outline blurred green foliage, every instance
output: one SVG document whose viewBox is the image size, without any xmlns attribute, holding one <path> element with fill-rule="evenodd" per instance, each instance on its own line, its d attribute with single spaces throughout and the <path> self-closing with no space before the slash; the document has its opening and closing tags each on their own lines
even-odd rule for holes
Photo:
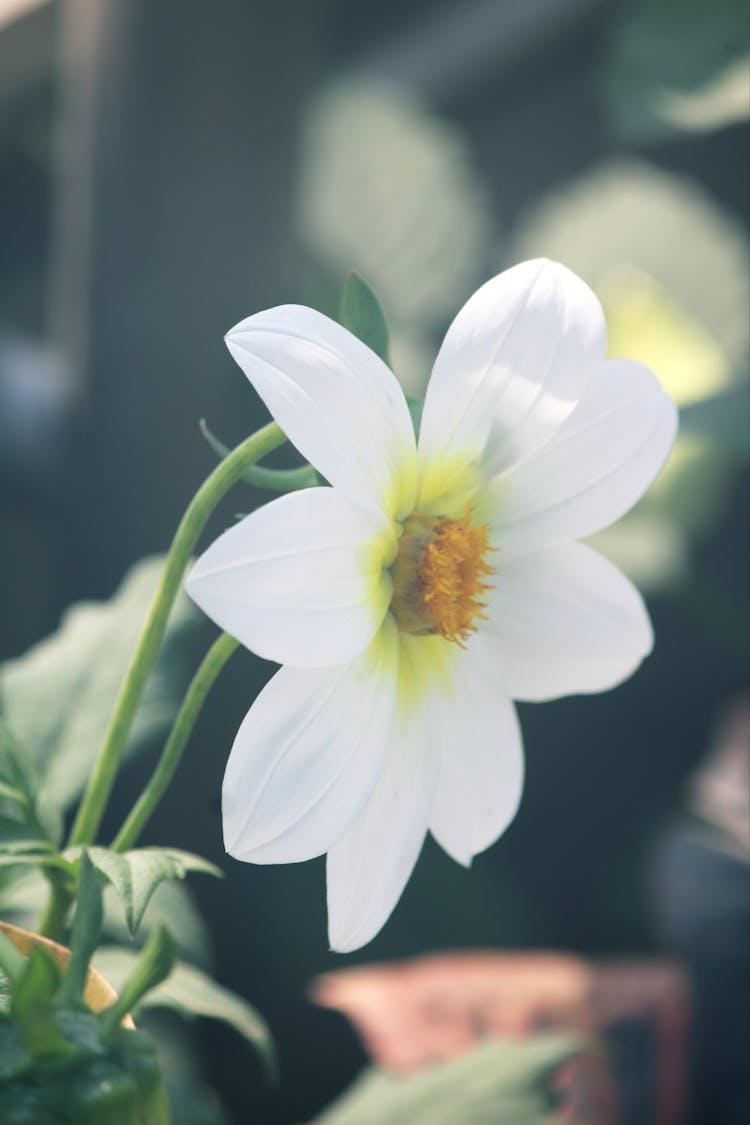
<svg viewBox="0 0 750 1125">
<path fill-rule="evenodd" d="M 750 54 L 749 47 L 750 11 L 744 0 L 716 0 L 711 4 L 700 0 L 636 0 L 623 8 L 610 31 L 610 46 L 602 64 L 603 87 L 617 128 L 627 141 L 650 141 L 675 133 L 717 129 L 747 119 L 750 114 Z"/>
<path fill-rule="evenodd" d="M 552 1074 L 581 1048 L 572 1037 L 549 1035 L 520 1041 L 490 1040 L 455 1060 L 421 1069 L 412 1075 L 398 1076 L 372 1069 L 365 1072 L 344 1096 L 322 1112 L 316 1120 L 327 1125 L 459 1125 L 496 1125 L 500 1122 L 516 1125 L 551 1125 L 561 1119 L 556 1111 L 558 1099 L 549 1087 Z"/>
</svg>

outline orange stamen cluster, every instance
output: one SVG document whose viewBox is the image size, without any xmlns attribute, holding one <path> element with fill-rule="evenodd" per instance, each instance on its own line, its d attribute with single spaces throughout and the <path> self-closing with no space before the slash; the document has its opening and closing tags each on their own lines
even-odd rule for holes
<svg viewBox="0 0 750 1125">
<path fill-rule="evenodd" d="M 477 621 L 484 617 L 484 594 L 492 586 L 484 580 L 493 572 L 485 558 L 491 550 L 486 525 L 471 525 L 471 507 L 460 519 L 435 518 L 413 513 L 405 523 L 398 556 L 392 568 L 394 591 L 391 608 L 397 623 L 404 633 L 437 634 L 462 645 L 475 630 Z"/>
</svg>

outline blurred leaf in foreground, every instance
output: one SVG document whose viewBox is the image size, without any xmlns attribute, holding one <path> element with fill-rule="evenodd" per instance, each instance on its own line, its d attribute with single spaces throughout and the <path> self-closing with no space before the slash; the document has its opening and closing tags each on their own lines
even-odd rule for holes
<svg viewBox="0 0 750 1125">
<path fill-rule="evenodd" d="M 580 1043 L 569 1036 L 546 1035 L 524 1040 L 489 1040 L 459 1059 L 430 1067 L 408 1076 L 398 1076 L 369 1068 L 341 1098 L 315 1119 L 326 1125 L 496 1125 L 500 1122 L 516 1125 L 548 1125 L 562 1120 L 555 1110 L 558 1099 L 550 1088 L 550 1081 L 555 1071 L 580 1050 Z"/>
</svg>

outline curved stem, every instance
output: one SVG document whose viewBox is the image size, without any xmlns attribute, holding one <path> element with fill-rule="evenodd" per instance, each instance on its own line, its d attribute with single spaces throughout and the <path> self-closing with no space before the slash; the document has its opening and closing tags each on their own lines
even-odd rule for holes
<svg viewBox="0 0 750 1125">
<path fill-rule="evenodd" d="M 65 877 L 62 873 L 48 867 L 44 872 L 45 876 L 50 884 L 50 890 L 45 909 L 37 928 L 38 932 L 43 936 L 59 942 L 64 938 L 66 920 L 74 895 L 74 890 L 69 877 Z"/>
<path fill-rule="evenodd" d="M 204 702 L 218 675 L 240 643 L 224 632 L 210 648 L 194 676 L 168 737 L 156 768 L 143 792 L 125 820 L 110 848 L 121 853 L 134 845 L 169 784 L 181 759 L 182 753 Z"/>
<path fill-rule="evenodd" d="M 304 465 L 297 468 L 289 469 L 272 469 L 261 466 L 251 466 L 243 475 L 242 479 L 255 487 L 280 492 L 288 492 L 318 486 L 319 478 L 315 469 L 309 465 Z"/>
<path fill-rule="evenodd" d="M 315 469 L 308 463 L 296 468 L 288 469 L 273 469 L 251 464 L 243 473 L 241 479 L 252 486 L 263 489 L 281 492 L 288 492 L 320 485 L 320 479 Z M 225 458 L 230 452 L 229 448 L 211 432 L 204 418 L 200 423 L 201 432 L 220 459 Z"/>
<path fill-rule="evenodd" d="M 195 495 L 182 518 L 169 551 L 159 585 L 153 599 L 138 643 L 121 688 L 102 747 L 75 819 L 68 843 L 69 847 L 93 842 L 97 834 L 131 725 L 149 673 L 164 634 L 169 614 L 180 587 L 185 570 L 205 524 L 220 500 L 249 467 L 287 440 L 278 425 L 272 421 L 236 447 L 213 471 Z"/>
</svg>

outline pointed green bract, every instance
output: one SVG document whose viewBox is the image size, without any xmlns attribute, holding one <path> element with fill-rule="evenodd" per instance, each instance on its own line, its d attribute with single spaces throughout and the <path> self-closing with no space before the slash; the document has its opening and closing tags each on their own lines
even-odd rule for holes
<svg viewBox="0 0 750 1125">
<path fill-rule="evenodd" d="M 379 301 L 368 285 L 356 273 L 350 273 L 343 286 L 340 301 L 339 322 L 362 341 L 386 363 L 390 365 L 389 352 L 389 335 L 386 320 Z"/>
<path fill-rule="evenodd" d="M 70 947 L 71 955 L 64 978 L 57 995 L 57 1003 L 69 1007 L 84 1006 L 84 993 L 90 961 L 99 939 L 103 921 L 102 895 L 99 875 L 85 850 L 81 857 Z"/>
<path fill-rule="evenodd" d="M 124 984 L 117 1000 L 102 1016 L 103 1025 L 105 1032 L 114 1030 L 123 1018 L 138 1002 L 143 996 L 169 976 L 174 964 L 175 956 L 174 944 L 166 928 L 159 926 L 151 935 L 137 959 L 134 967 Z"/>
</svg>

